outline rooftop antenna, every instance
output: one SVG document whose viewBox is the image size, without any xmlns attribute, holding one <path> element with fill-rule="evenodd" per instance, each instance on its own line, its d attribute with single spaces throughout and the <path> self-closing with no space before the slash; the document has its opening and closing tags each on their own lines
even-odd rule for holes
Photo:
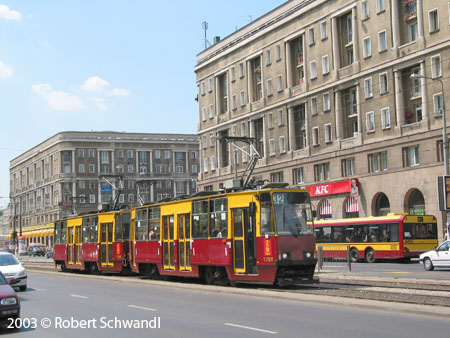
<svg viewBox="0 0 450 338">
<path fill-rule="evenodd" d="M 207 39 L 207 35 L 208 23 L 205 21 L 202 22 L 202 27 L 204 31 L 204 48 L 207 49 L 209 44 L 209 46 L 211 45 Z"/>
</svg>

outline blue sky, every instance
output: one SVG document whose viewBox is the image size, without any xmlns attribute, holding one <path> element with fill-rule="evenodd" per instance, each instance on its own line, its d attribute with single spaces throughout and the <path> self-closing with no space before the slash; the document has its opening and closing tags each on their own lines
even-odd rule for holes
<svg viewBox="0 0 450 338">
<path fill-rule="evenodd" d="M 0 197 L 9 197 L 9 161 L 46 139 L 61 131 L 75 130 L 80 131 L 105 130 L 158 133 L 197 133 L 198 108 L 195 99 L 197 92 L 194 69 L 197 53 L 203 49 L 204 41 L 203 20 L 208 22 L 207 38 L 211 43 L 214 35 L 224 37 L 280 5 L 285 0 L 248 0 L 242 1 L 190 0 L 159 1 L 149 0 L 76 0 L 61 1 L 40 0 L 0 1 Z M 7 199 L 0 198 L 0 208 L 7 204 Z"/>
</svg>

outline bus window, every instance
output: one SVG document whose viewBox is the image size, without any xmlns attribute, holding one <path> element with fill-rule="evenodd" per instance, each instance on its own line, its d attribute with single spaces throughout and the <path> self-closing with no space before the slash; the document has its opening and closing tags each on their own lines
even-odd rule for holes
<svg viewBox="0 0 450 338">
<path fill-rule="evenodd" d="M 355 233 L 354 228 L 355 227 L 345 227 L 344 230 L 344 235 L 345 242 L 349 243 L 350 242 L 354 242 Z"/>
<path fill-rule="evenodd" d="M 149 240 L 159 240 L 160 238 L 160 207 L 154 207 L 149 209 Z"/>
<path fill-rule="evenodd" d="M 84 217 L 82 223 L 82 243 L 89 243 L 90 239 L 90 226 L 89 222 L 90 218 L 88 217 Z"/>
<path fill-rule="evenodd" d="M 211 199 L 210 202 L 210 228 L 209 226 L 210 232 L 210 237 L 222 237 L 222 231 L 227 229 L 227 198 L 219 198 L 217 199 Z"/>
<path fill-rule="evenodd" d="M 260 235 L 265 235 L 266 233 L 270 234 L 274 234 L 275 232 L 273 219 L 272 214 L 272 201 L 270 193 L 262 193 L 260 197 L 261 208 L 260 231 Z"/>
<path fill-rule="evenodd" d="M 120 214 L 116 214 L 115 217 L 115 230 L 114 237 L 115 235 L 114 241 L 117 242 L 121 242 L 123 238 L 123 231 L 122 227 L 121 216 Z"/>
<path fill-rule="evenodd" d="M 136 212 L 136 217 L 135 240 L 138 241 L 143 241 L 147 240 L 147 236 L 148 230 L 147 231 L 148 223 L 148 209 L 144 208 L 145 209 L 138 209 Z"/>
<path fill-rule="evenodd" d="M 343 227 L 334 227 L 332 228 L 331 229 L 331 242 L 334 243 L 341 243 L 343 240 Z"/>
<path fill-rule="evenodd" d="M 436 223 L 404 223 L 404 239 L 437 239 L 437 227 Z"/>
<path fill-rule="evenodd" d="M 192 226 L 193 238 L 208 238 L 208 200 L 202 200 L 200 201 L 193 201 L 193 221 Z"/>
</svg>

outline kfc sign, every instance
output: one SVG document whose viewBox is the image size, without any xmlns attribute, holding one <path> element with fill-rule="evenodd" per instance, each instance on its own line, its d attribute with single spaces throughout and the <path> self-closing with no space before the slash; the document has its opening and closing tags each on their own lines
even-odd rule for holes
<svg viewBox="0 0 450 338">
<path fill-rule="evenodd" d="M 349 193 L 353 196 L 357 196 L 357 191 L 359 187 L 359 182 L 357 178 L 348 180 L 328 183 L 309 186 L 305 188 L 309 190 L 311 197 L 321 196 L 332 195 L 336 194 Z"/>
</svg>

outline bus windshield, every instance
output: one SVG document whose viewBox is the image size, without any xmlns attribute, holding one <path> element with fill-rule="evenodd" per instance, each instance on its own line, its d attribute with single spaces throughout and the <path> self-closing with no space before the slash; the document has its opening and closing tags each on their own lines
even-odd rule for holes
<svg viewBox="0 0 450 338">
<path fill-rule="evenodd" d="M 273 193 L 273 201 L 277 230 L 278 235 L 292 235 L 296 237 L 300 235 L 313 235 L 313 227 L 308 225 L 307 221 L 312 221 L 312 215 L 310 205 L 310 199 L 308 194 L 303 192 L 282 192 L 278 193 Z"/>
<path fill-rule="evenodd" d="M 404 233 L 404 239 L 412 240 L 413 239 L 437 239 L 437 223 L 404 223 L 403 227 Z"/>
</svg>

